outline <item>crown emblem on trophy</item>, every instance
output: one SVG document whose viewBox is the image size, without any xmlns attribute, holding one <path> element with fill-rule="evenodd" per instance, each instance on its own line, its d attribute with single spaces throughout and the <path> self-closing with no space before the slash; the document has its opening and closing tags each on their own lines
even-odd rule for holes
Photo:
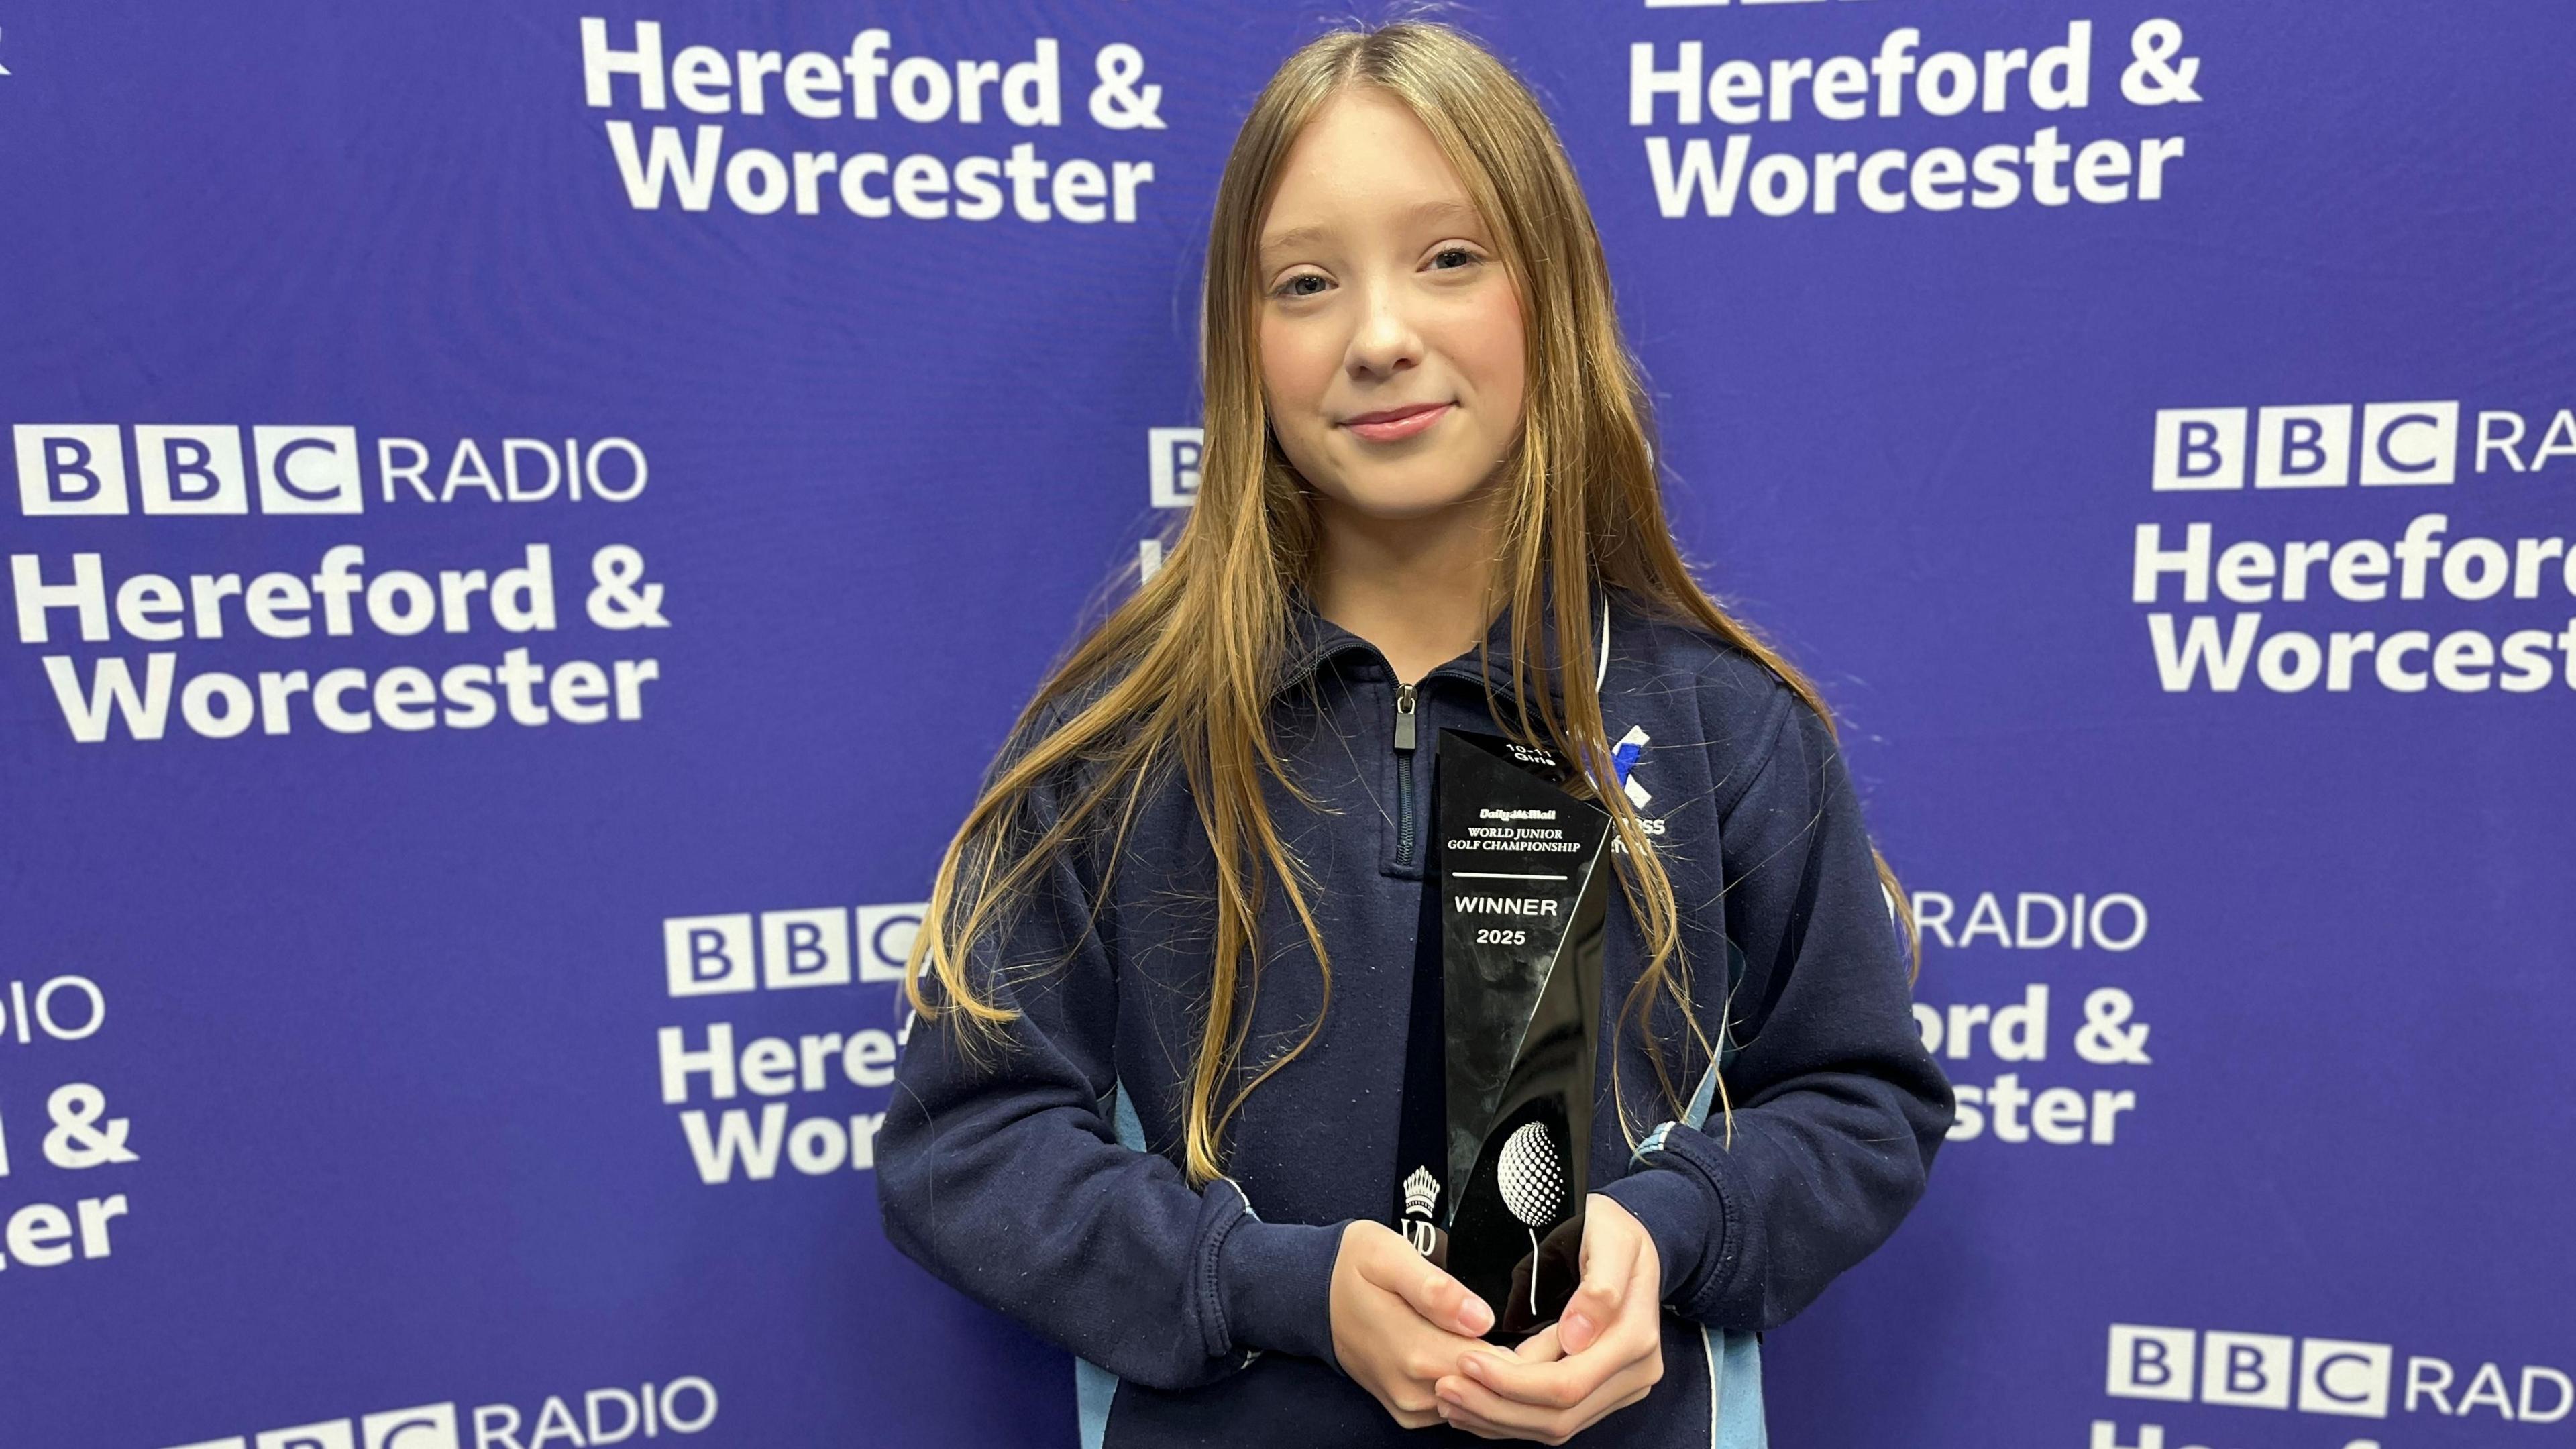
<svg viewBox="0 0 2576 1449">
<path fill-rule="evenodd" d="M 1407 1215 L 1429 1219 L 1440 1192 L 1440 1184 L 1427 1168 L 1416 1167 L 1403 1183 L 1403 1194 Z"/>
</svg>

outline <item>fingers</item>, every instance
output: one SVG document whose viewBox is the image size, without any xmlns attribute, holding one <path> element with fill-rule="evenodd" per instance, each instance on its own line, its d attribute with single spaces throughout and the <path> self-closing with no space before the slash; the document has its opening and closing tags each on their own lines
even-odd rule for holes
<svg viewBox="0 0 2576 1449">
<path fill-rule="evenodd" d="M 1560 1340 L 1560 1327 L 1556 1323 L 1550 1325 L 1526 1339 L 1513 1350 L 1514 1357 L 1524 1362 L 1542 1363 L 1556 1361 L 1566 1355 Z"/>
<path fill-rule="evenodd" d="M 1485 1438 L 1527 1438 L 1557 1445 L 1601 1418 L 1645 1397 L 1662 1372 L 1657 1270 L 1650 1240 L 1635 1219 L 1604 1197 L 1605 1209 L 1584 1223 L 1581 1283 L 1566 1315 L 1507 1352 L 1477 1341 L 1493 1324 L 1492 1310 L 1463 1284 L 1431 1264 L 1395 1233 L 1353 1225 L 1351 1267 L 1384 1307 L 1355 1311 L 1351 1324 L 1370 1351 L 1352 1354 L 1344 1367 L 1362 1380 L 1400 1426 L 1414 1428 L 1444 1421 Z"/>
<path fill-rule="evenodd" d="M 1591 1398 L 1624 1372 L 1641 1368 L 1650 1383 L 1660 1379 L 1662 1362 L 1660 1306 L 1645 1276 L 1654 1265 L 1640 1261 L 1620 1296 L 1621 1310 L 1583 1351 L 1569 1351 L 1564 1345 L 1567 1330 L 1562 1322 L 1534 1336 L 1507 1357 L 1495 1351 L 1470 1351 L 1461 1358 L 1461 1374 L 1499 1397 L 1541 1410 L 1570 1408 Z"/>
<path fill-rule="evenodd" d="M 1479 1385 L 1458 1375 L 1439 1380 L 1437 1406 L 1440 1417 L 1451 1425 L 1486 1438 L 1537 1437 L 1533 1428 L 1521 1420 L 1551 1413 L 1503 1399 Z"/>
<path fill-rule="evenodd" d="M 1580 1353 L 1593 1344 L 1604 1326 L 1618 1320 L 1637 1270 L 1641 1249 L 1649 1244 L 1643 1226 L 1612 1199 L 1595 1193 L 1588 1198 L 1584 1232 L 1582 1281 L 1560 1317 L 1561 1338 L 1567 1353 Z"/>
<path fill-rule="evenodd" d="M 1660 1376 L 1660 1359 L 1648 1364 L 1632 1364 L 1576 1403 L 1562 1408 L 1534 1405 L 1499 1395 L 1483 1385 L 1458 1376 L 1444 1377 L 1437 1386 L 1442 1416 L 1454 1426 L 1486 1438 L 1528 1438 L 1559 1445 L 1607 1415 L 1644 1399 Z"/>
<path fill-rule="evenodd" d="M 1452 1334 L 1423 1319 L 1405 1299 L 1383 1290 L 1375 1292 L 1364 1322 L 1355 1324 L 1354 1340 L 1359 1346 L 1344 1368 L 1371 1393 L 1401 1426 L 1414 1429 L 1441 1422 L 1433 1384 L 1444 1374 L 1453 1372 L 1458 1358 L 1469 1349 L 1485 1347 L 1481 1341 Z"/>
<path fill-rule="evenodd" d="M 1442 1416 L 1454 1426 L 1486 1438 L 1528 1438 L 1557 1445 L 1611 1413 L 1642 1400 L 1663 1375 L 1658 1266 L 1643 1226 L 1608 1198 L 1594 1198 L 1585 1223 L 1582 1281 L 1564 1316 L 1507 1353 L 1483 1347 L 1462 1354 L 1459 1373 L 1441 1376 L 1433 1386 Z"/>
<path fill-rule="evenodd" d="M 1425 1259 L 1404 1240 L 1389 1232 L 1387 1240 L 1400 1247 L 1400 1253 L 1373 1251 L 1360 1261 L 1361 1274 L 1371 1283 L 1402 1298 L 1415 1312 L 1434 1326 L 1472 1338 L 1480 1336 L 1493 1325 L 1492 1309 L 1460 1282 Z"/>
<path fill-rule="evenodd" d="M 1500 1399 L 1515 1401 L 1521 1407 L 1541 1410 L 1571 1408 L 1589 1396 L 1624 1365 L 1608 1353 L 1566 1357 L 1552 1361 L 1528 1362 L 1489 1351 L 1462 1354 L 1460 1376 Z"/>
<path fill-rule="evenodd" d="M 1400 1428 L 1419 1429 L 1442 1423 L 1444 1419 L 1436 1404 L 1433 1408 L 1416 1411 L 1403 1409 L 1380 1397 L 1379 1401 L 1390 1417 Z"/>
<path fill-rule="evenodd" d="M 1424 1260 L 1407 1241 L 1382 1226 L 1356 1220 L 1345 1231 L 1332 1289 L 1332 1330 L 1336 1367 L 1367 1390 L 1397 1424 L 1406 1428 L 1423 1428 L 1442 1421 L 1432 1383 L 1443 1374 L 1453 1372 L 1461 1354 L 1484 1346 L 1478 1338 L 1449 1329 L 1448 1323 L 1490 1324 L 1490 1311 L 1465 1288 Z"/>
</svg>

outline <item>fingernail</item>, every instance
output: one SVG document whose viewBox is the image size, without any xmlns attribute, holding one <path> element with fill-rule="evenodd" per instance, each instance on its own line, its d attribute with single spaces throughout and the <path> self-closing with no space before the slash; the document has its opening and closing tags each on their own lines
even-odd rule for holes
<svg viewBox="0 0 2576 1449">
<path fill-rule="evenodd" d="M 1594 1327 L 1590 1319 L 1580 1314 L 1569 1314 L 1560 1325 L 1560 1342 L 1570 1351 L 1578 1351 L 1589 1343 Z"/>
</svg>

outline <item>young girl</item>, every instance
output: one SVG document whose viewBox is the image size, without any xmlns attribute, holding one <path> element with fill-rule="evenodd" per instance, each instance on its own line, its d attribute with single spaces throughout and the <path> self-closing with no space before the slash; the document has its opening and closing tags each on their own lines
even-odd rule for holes
<svg viewBox="0 0 2576 1449">
<path fill-rule="evenodd" d="M 1909 1016 L 1911 910 L 1870 843 L 1824 707 L 1807 681 L 1701 591 L 1667 532 L 1639 380 L 1620 336 L 1596 229 L 1559 141 L 1532 97 L 1491 55 L 1448 28 L 1406 23 L 1324 36 L 1291 55 L 1258 98 L 1227 160 L 1210 233 L 1203 309 L 1206 442 L 1197 505 L 1161 568 L 1081 642 L 1026 709 L 940 866 L 906 990 L 917 1012 L 876 1148 L 887 1235 L 944 1280 L 1072 1350 L 1085 1445 L 1403 1444 L 1413 1428 L 1552 1443 L 1760 1446 L 1758 1340 L 1886 1238 L 1921 1193 L 1953 1103 Z M 1509 734 L 1585 765 L 1578 787 L 1616 826 L 1596 1119 L 1577 1293 L 1554 1324 L 1509 1350 L 1484 1342 L 1491 1310 L 1389 1227 L 1433 752 L 1441 727 Z"/>
</svg>

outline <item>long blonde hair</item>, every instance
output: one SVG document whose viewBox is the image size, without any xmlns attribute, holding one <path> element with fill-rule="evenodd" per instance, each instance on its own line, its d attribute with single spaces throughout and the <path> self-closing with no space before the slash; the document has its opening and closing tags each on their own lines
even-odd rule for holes
<svg viewBox="0 0 2576 1449">
<path fill-rule="evenodd" d="M 970 953 L 1042 874 L 1120 800 L 1110 874 L 1148 779 L 1177 763 L 1215 860 L 1213 947 L 1191 1069 L 1183 1149 L 1194 1186 L 1222 1175 L 1224 1128 L 1254 1088 L 1315 1040 L 1331 1004 L 1332 964 L 1309 903 L 1312 882 L 1273 826 L 1261 792 L 1265 775 L 1312 809 L 1320 803 L 1283 770 L 1264 721 L 1286 646 L 1290 590 L 1308 580 L 1319 530 L 1299 478 L 1267 428 L 1257 349 L 1257 233 L 1286 153 L 1318 109 L 1346 86 L 1377 86 L 1409 106 L 1467 186 L 1518 289 L 1525 319 L 1527 395 L 1519 440 L 1498 471 L 1500 543 L 1489 604 L 1510 600 L 1513 719 L 1486 699 L 1506 733 L 1554 748 L 1599 780 L 1611 756 L 1597 689 L 1588 603 L 1604 585 L 1663 616 L 1701 628 L 1759 659 L 1831 725 L 1813 683 L 1703 591 L 1673 543 L 1663 510 L 1642 381 L 1619 331 L 1607 267 L 1590 211 L 1555 131 L 1530 93 L 1495 56 L 1447 25 L 1409 21 L 1324 34 L 1290 55 L 1258 96 L 1232 147 L 1218 189 L 1205 264 L 1201 348 L 1205 436 L 1197 501 L 1160 565 L 1060 661 L 1031 701 L 941 862 L 906 975 L 906 994 L 925 1022 L 945 1012 L 970 1048 L 1017 1016 L 997 990 L 1010 971 L 975 980 Z M 1616 1024 L 1638 1017 L 1661 1095 L 1674 1109 L 1715 1051 L 1694 1014 L 1673 889 L 1625 792 L 1591 787 L 1626 849 L 1613 859 L 1649 959 Z M 1270 882 L 1283 887 L 1322 972 L 1322 1005 L 1300 1039 L 1246 1071 L 1242 1056 L 1260 970 L 1256 923 Z M 1656 997 L 1668 998 L 1691 1037 L 1677 1072 L 1653 1030 Z M 1563 708 L 1528 678 L 1545 628 L 1557 642 Z M 1031 788 L 1073 776 L 1081 780 L 1052 820 L 1031 823 Z M 1876 866 L 1919 969 L 1919 937 L 1907 897 L 1882 856 Z M 1619 1119 L 1632 1147 L 1641 1139 L 1618 1088 Z M 1721 1076 L 1717 1094 L 1731 1140 L 1731 1108 Z"/>
</svg>

